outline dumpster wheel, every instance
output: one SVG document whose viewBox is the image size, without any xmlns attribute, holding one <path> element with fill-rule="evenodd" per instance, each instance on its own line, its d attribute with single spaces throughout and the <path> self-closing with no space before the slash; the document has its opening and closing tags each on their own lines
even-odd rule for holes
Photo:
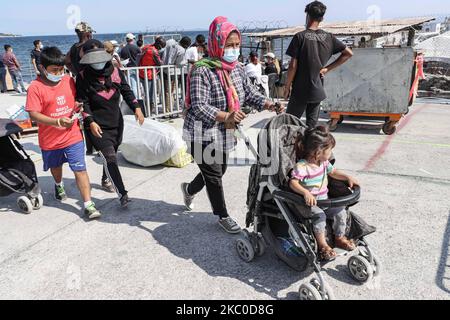
<svg viewBox="0 0 450 320">
<path fill-rule="evenodd" d="M 386 121 L 386 123 L 384 124 L 382 129 L 385 134 L 388 135 L 392 135 L 396 133 L 397 129 L 397 127 L 398 121 Z"/>
<path fill-rule="evenodd" d="M 340 122 L 340 119 L 332 119 L 328 122 L 329 130 L 332 132 L 336 131 Z"/>
</svg>

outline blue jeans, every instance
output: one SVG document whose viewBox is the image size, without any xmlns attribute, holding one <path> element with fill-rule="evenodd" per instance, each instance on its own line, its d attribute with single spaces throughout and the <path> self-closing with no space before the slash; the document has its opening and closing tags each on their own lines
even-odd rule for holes
<svg viewBox="0 0 450 320">
<path fill-rule="evenodd" d="M 143 96 L 145 97 L 145 102 L 147 102 L 146 96 L 147 98 L 147 92 L 150 94 L 149 95 L 149 99 L 151 106 L 154 102 L 154 80 L 148 80 L 146 85 L 146 80 L 144 79 L 140 79 L 140 81 L 142 85 L 144 88 L 144 92 Z M 148 87 L 148 91 L 147 90 L 147 86 Z"/>
<path fill-rule="evenodd" d="M 130 82 L 129 84 L 136 98 L 138 99 L 141 97 L 138 97 L 138 83 L 137 78 L 138 80 L 137 71 L 133 70 L 128 72 L 130 72 Z"/>
<path fill-rule="evenodd" d="M 23 80 L 22 75 L 20 70 L 16 70 L 12 71 L 10 70 L 9 72 L 11 76 L 13 83 L 14 90 L 20 93 L 25 92 L 26 92 L 26 89 Z M 20 86 L 22 88 L 19 88 L 19 84 Z"/>
<path fill-rule="evenodd" d="M 7 91 L 6 78 L 6 69 L 4 68 L 0 68 L 0 90 L 1 92 L 5 92 Z"/>
</svg>

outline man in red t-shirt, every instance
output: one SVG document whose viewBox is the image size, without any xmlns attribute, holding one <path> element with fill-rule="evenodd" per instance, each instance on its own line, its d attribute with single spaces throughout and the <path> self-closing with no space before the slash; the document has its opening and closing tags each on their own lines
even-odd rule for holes
<svg viewBox="0 0 450 320">
<path fill-rule="evenodd" d="M 91 219 L 99 218 L 101 214 L 96 208 L 91 199 L 91 189 L 89 177 L 86 170 L 85 149 L 78 118 L 79 106 L 75 101 L 76 93 L 74 79 L 64 74 L 64 56 L 58 48 L 54 47 L 42 49 L 41 56 L 41 68 L 42 72 L 36 80 L 32 82 L 28 90 L 26 109 L 30 114 L 31 119 L 37 122 L 39 126 L 39 143 L 41 148 L 44 165 L 44 171 L 50 170 L 55 180 L 55 199 L 62 201 L 67 198 L 63 182 L 63 164 L 68 163 L 75 176 L 78 188 L 84 201 L 84 213 Z"/>
<path fill-rule="evenodd" d="M 139 66 L 143 67 L 155 67 L 160 66 L 163 64 L 159 54 L 160 50 L 166 47 L 166 42 L 163 37 L 158 37 L 153 45 L 148 45 L 143 47 L 141 56 Z M 148 100 L 150 104 L 150 108 L 153 113 L 154 105 L 154 97 L 155 95 L 154 90 L 155 90 L 154 86 L 155 80 L 154 80 L 157 76 L 153 70 L 149 68 L 147 71 L 147 80 L 146 82 L 145 74 L 144 70 L 140 70 L 139 73 L 140 80 L 143 85 L 145 89 L 145 96 L 148 92 L 149 95 Z M 146 100 L 147 103 L 147 97 Z"/>
</svg>

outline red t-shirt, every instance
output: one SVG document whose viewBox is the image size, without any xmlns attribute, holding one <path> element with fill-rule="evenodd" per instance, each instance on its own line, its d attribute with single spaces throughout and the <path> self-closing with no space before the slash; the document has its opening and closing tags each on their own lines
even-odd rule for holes
<svg viewBox="0 0 450 320">
<path fill-rule="evenodd" d="M 26 111 L 31 112 L 38 112 L 44 115 L 55 119 L 64 117 L 71 118 L 76 111 L 75 106 L 76 89 L 74 80 L 69 76 L 65 76 L 60 83 L 53 87 L 45 84 L 42 80 L 38 79 L 32 82 L 28 90 L 26 106 Z M 82 141 L 83 139 L 78 120 L 76 120 L 71 128 L 61 128 L 39 124 L 39 143 L 42 150 L 49 151 L 62 149 Z"/>
</svg>

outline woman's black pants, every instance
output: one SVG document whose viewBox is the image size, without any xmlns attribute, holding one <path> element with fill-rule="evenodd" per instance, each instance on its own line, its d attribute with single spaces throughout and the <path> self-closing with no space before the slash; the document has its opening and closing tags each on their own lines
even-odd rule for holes
<svg viewBox="0 0 450 320">
<path fill-rule="evenodd" d="M 206 190 L 211 203 L 214 215 L 224 218 L 229 216 L 226 206 L 223 187 L 222 179 L 227 170 L 228 155 L 229 154 L 221 150 L 215 149 L 211 146 L 194 143 L 191 144 L 190 152 L 201 171 L 189 185 L 188 192 L 191 195 L 197 195 L 206 185 Z"/>
</svg>

